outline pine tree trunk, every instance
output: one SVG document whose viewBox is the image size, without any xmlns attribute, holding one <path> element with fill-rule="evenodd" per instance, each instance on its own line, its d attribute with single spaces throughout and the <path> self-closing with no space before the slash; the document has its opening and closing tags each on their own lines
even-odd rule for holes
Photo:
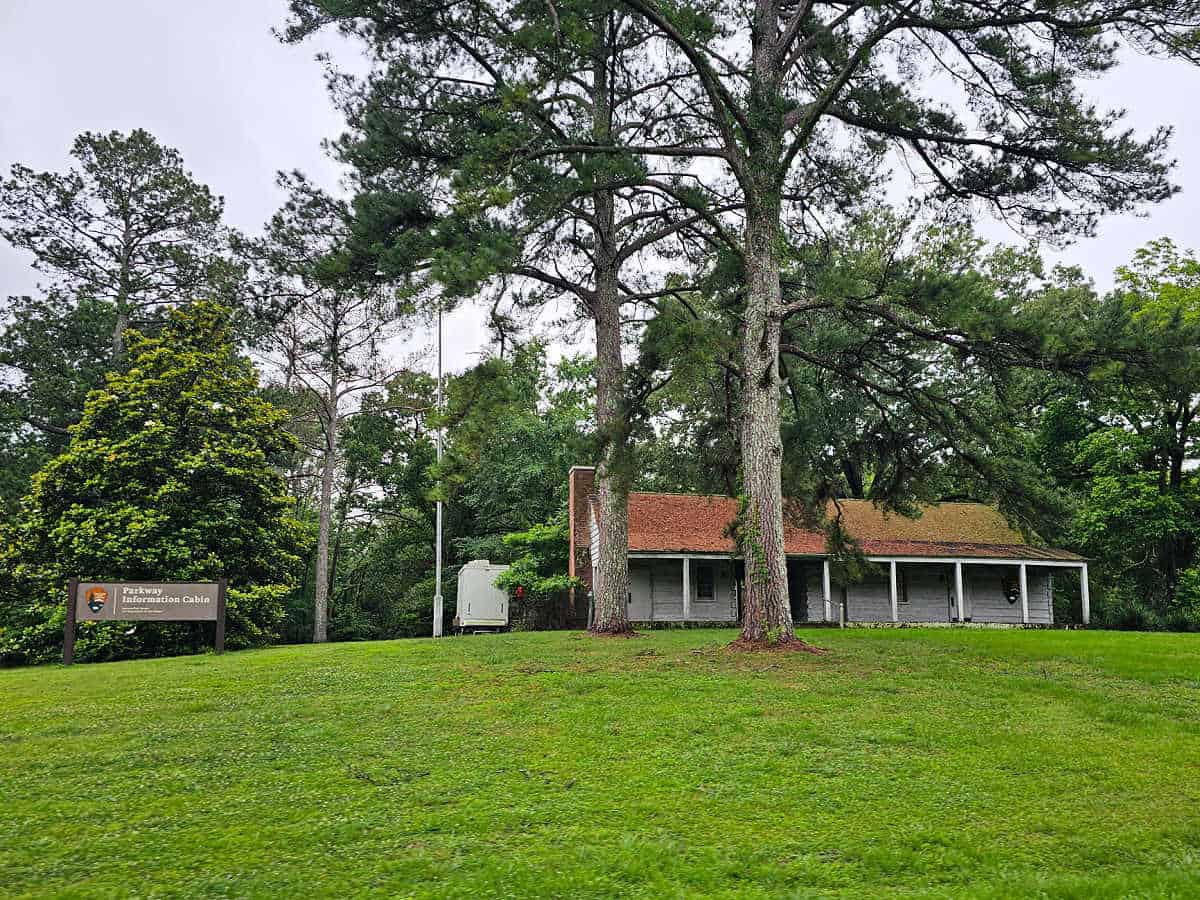
<svg viewBox="0 0 1200 900">
<path fill-rule="evenodd" d="M 603 189 L 593 194 L 595 248 L 594 263 L 595 293 L 592 308 L 596 332 L 597 368 L 596 414 L 600 445 L 597 475 L 600 520 L 599 557 L 595 562 L 593 633 L 627 633 L 630 629 L 627 606 L 629 591 L 628 556 L 628 496 L 631 477 L 629 472 L 627 411 L 624 402 L 624 365 L 621 352 L 619 269 L 614 193 Z M 612 135 L 612 116 L 608 78 L 612 49 L 609 42 L 608 17 L 602 10 L 596 16 L 592 74 L 593 132 L 597 143 L 610 143 Z"/>
<path fill-rule="evenodd" d="M 348 514 L 350 499 L 354 496 L 356 487 L 354 478 L 346 477 L 341 492 L 338 513 L 338 521 L 336 526 L 333 530 L 333 540 L 329 570 L 329 591 L 331 592 L 336 589 L 337 581 L 337 573 L 340 560 L 344 530 Z"/>
<path fill-rule="evenodd" d="M 116 313 L 112 338 L 112 364 L 116 367 L 124 353 L 124 333 L 129 328 L 130 277 L 130 226 L 126 221 L 120 271 L 114 308 Z"/>
<path fill-rule="evenodd" d="M 314 597 L 314 620 L 313 643 L 322 643 L 328 641 L 329 552 L 332 511 L 332 493 L 337 451 L 337 430 L 336 403 L 331 403 L 325 423 L 326 433 L 326 452 L 322 467 Z"/>
<path fill-rule="evenodd" d="M 760 214 L 747 225 L 746 302 L 744 326 L 741 337 L 744 377 L 741 431 L 743 487 L 746 498 L 741 535 L 746 577 L 743 605 L 742 638 L 759 642 L 769 637 L 782 641 L 791 640 L 793 632 L 788 596 L 781 482 L 782 444 L 781 436 L 779 355 L 781 310 L 779 261 L 776 246 L 778 220 Z"/>
<path fill-rule="evenodd" d="M 595 608 L 592 630 L 597 633 L 621 633 L 630 631 L 627 609 L 629 589 L 628 560 L 628 499 L 630 476 L 628 469 L 626 427 L 622 400 L 624 371 L 621 349 L 620 306 L 614 279 L 598 293 L 612 295 L 597 303 L 595 316 L 597 352 L 597 393 L 596 414 L 601 443 L 601 451 L 597 472 L 600 524 L 599 557 L 596 561 L 594 590 Z"/>
<path fill-rule="evenodd" d="M 757 0 L 754 26 L 753 76 L 750 87 L 751 121 L 757 123 L 756 139 L 747 156 L 745 250 L 746 299 L 741 344 L 744 384 L 741 417 L 741 442 L 743 489 L 746 499 L 740 533 L 745 564 L 745 588 L 743 598 L 742 639 L 758 642 L 769 638 L 783 643 L 794 639 L 788 592 L 782 497 L 781 379 L 779 356 L 783 309 L 780 268 L 781 174 L 783 128 L 782 111 L 785 106 L 779 90 L 779 60 L 776 51 L 778 12 L 775 0 Z"/>
<path fill-rule="evenodd" d="M 116 319 L 113 325 L 113 366 L 118 366 L 125 353 L 125 333 L 130 327 L 130 303 L 132 291 L 131 259 L 133 252 L 133 229 L 130 219 L 126 213 L 125 227 L 121 234 L 121 270 L 116 281 L 116 295 L 113 302 L 116 307 Z"/>
<path fill-rule="evenodd" d="M 118 308 L 114 328 L 112 340 L 112 358 L 114 362 L 120 360 L 124 353 L 124 334 L 129 326 L 129 320 L 127 311 L 123 304 L 118 304 Z"/>
</svg>

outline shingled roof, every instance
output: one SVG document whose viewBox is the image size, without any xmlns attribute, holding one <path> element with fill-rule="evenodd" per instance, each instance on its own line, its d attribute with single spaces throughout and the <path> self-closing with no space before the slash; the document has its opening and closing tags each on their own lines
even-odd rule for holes
<svg viewBox="0 0 1200 900">
<path fill-rule="evenodd" d="M 920 518 L 912 519 L 882 510 L 869 501 L 844 500 L 840 504 L 848 532 L 856 538 L 867 556 L 996 558 L 1000 559 L 1080 561 L 1084 558 L 1067 551 L 1032 546 L 1010 526 L 996 508 L 978 503 L 941 503 L 925 507 Z M 638 552 L 732 553 L 736 548 L 727 531 L 737 512 L 737 500 L 722 496 L 651 493 L 631 493 L 629 497 L 629 551 Z M 785 520 L 785 550 L 790 555 L 820 556 L 825 554 L 825 535 Z"/>
</svg>

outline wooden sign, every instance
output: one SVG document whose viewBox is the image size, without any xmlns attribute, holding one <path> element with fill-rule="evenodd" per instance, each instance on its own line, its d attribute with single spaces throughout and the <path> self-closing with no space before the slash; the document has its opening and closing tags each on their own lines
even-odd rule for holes
<svg viewBox="0 0 1200 900">
<path fill-rule="evenodd" d="M 214 583 L 170 582 L 106 582 L 84 581 L 74 578 L 69 583 L 64 636 L 64 665 L 72 664 L 76 621 L 119 621 L 142 622 L 214 621 L 216 625 L 215 650 L 220 655 L 224 648 L 225 614 L 227 579 L 221 579 Z"/>
</svg>

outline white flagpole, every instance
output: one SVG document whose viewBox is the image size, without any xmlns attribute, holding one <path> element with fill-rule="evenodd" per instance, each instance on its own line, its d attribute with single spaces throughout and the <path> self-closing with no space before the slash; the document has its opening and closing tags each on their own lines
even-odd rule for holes
<svg viewBox="0 0 1200 900">
<path fill-rule="evenodd" d="M 440 498 L 436 501 L 436 552 L 435 573 L 436 583 L 433 610 L 433 637 L 443 637 L 442 555 L 443 531 L 443 504 Z M 436 401 L 439 419 L 436 440 L 436 457 L 439 467 L 442 460 L 443 450 L 443 433 L 441 419 L 443 401 L 442 316 L 442 305 L 439 297 L 438 306 L 437 331 L 437 397 Z"/>
</svg>

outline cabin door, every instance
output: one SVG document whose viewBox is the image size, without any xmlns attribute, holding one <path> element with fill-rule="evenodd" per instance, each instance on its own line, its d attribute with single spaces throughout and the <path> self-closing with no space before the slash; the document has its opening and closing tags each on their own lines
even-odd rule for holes
<svg viewBox="0 0 1200 900">
<path fill-rule="evenodd" d="M 637 621 L 649 621 L 651 617 L 651 602 L 652 592 L 651 571 L 649 562 L 644 560 L 631 561 L 629 566 L 630 586 L 630 592 L 627 613 L 630 620 Z"/>
<path fill-rule="evenodd" d="M 793 622 L 802 622 L 807 621 L 808 602 L 807 591 L 807 575 L 804 563 L 799 560 L 787 559 L 787 570 L 789 603 Z"/>
</svg>

